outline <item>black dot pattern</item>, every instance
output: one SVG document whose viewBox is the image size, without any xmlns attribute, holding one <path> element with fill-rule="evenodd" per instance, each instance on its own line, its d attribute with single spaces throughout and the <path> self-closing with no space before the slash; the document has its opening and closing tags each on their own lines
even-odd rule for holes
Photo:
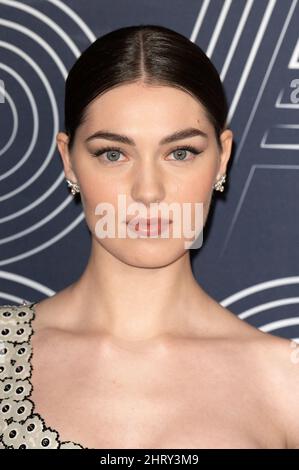
<svg viewBox="0 0 299 470">
<path fill-rule="evenodd" d="M 0 372 L 1 376 L 0 389 L 0 448 L 13 448 L 17 449 L 38 448 L 77 448 L 84 449 L 85 447 L 78 443 L 71 441 L 62 441 L 57 431 L 48 426 L 43 418 L 35 410 L 34 403 L 31 398 L 33 387 L 31 382 L 32 370 L 32 365 L 31 361 L 33 353 L 30 339 L 33 334 L 32 321 L 35 317 L 34 303 L 28 303 L 27 305 L 19 306 L 10 305 L 0 306 Z"/>
</svg>

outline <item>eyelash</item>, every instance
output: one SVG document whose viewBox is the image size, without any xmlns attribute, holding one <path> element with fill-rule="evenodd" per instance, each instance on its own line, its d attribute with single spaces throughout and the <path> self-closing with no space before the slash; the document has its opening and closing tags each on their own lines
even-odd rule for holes
<svg viewBox="0 0 299 470">
<path fill-rule="evenodd" d="M 179 146 L 172 150 L 171 154 L 172 153 L 178 150 L 187 150 L 191 152 L 194 156 L 191 160 L 183 159 L 184 160 L 175 159 L 171 161 L 183 162 L 190 161 L 191 161 L 195 159 L 195 156 L 201 153 L 198 149 L 192 146 L 188 145 L 187 145 L 183 147 Z M 107 146 L 99 149 L 96 152 L 92 153 L 93 156 L 99 158 L 103 154 L 108 151 L 117 151 L 123 153 L 121 149 L 118 147 Z M 105 161 L 105 164 L 111 164 L 120 162 L 117 159 L 114 163 L 114 161 L 108 161 Z"/>
</svg>

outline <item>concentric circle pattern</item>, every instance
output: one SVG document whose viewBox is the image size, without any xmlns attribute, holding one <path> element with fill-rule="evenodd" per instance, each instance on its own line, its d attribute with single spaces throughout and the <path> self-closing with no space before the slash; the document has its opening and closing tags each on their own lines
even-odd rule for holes
<svg viewBox="0 0 299 470">
<path fill-rule="evenodd" d="M 267 332 L 295 339 L 299 338 L 298 268 L 299 264 L 298 181 L 299 40 L 298 36 L 299 0 L 246 0 L 158 1 L 58 0 L 0 0 L 0 291 L 1 302 L 19 304 L 24 298 L 33 301 L 53 294 L 76 279 L 85 267 L 91 244 L 80 200 L 75 201 L 66 184 L 61 160 L 55 140 L 58 131 L 63 130 L 64 88 L 68 71 L 79 56 L 96 38 L 125 24 L 163 24 L 179 31 L 201 47 L 216 66 L 226 91 L 229 105 L 228 125 L 234 132 L 234 147 L 224 192 L 216 201 L 204 232 L 202 246 L 192 257 L 194 273 L 200 284 L 216 299 L 244 320 Z"/>
</svg>

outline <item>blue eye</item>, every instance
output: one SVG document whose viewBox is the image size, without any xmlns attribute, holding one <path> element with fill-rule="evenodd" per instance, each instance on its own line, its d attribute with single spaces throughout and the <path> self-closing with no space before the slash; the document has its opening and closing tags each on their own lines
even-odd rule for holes
<svg viewBox="0 0 299 470">
<path fill-rule="evenodd" d="M 112 159 L 107 161 L 111 162 L 118 161 L 116 157 L 117 157 L 116 152 L 121 152 L 121 150 L 120 148 L 110 147 L 109 146 L 107 147 L 101 148 L 94 153 L 94 156 L 98 157 L 107 152 L 112 152 Z"/>
<path fill-rule="evenodd" d="M 120 161 L 118 157 L 117 153 L 122 153 L 121 149 L 117 147 L 106 146 L 99 149 L 91 155 L 97 157 L 101 157 L 107 152 L 112 152 L 109 154 L 107 154 L 106 159 L 103 163 L 107 164 Z M 195 157 L 188 159 L 184 157 L 188 151 L 195 156 L 203 152 L 192 146 L 187 145 L 183 147 L 178 147 L 171 151 L 171 155 L 178 151 L 178 159 L 175 158 L 171 161 L 183 161 L 181 162 L 193 160 Z"/>
<path fill-rule="evenodd" d="M 199 154 L 201 153 L 199 150 L 192 146 L 188 146 L 188 145 L 184 147 L 178 147 L 171 152 L 172 153 L 179 152 L 177 161 L 190 161 L 190 159 L 186 160 L 188 159 L 184 158 L 184 152 L 188 151 L 192 153 L 194 156 Z M 195 158 L 191 158 L 192 161 Z"/>
</svg>

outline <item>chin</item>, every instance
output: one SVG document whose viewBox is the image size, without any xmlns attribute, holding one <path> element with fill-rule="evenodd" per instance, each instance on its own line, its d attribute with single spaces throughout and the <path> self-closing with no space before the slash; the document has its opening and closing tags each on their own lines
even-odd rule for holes
<svg viewBox="0 0 299 470">
<path fill-rule="evenodd" d="M 185 254 L 187 250 L 184 247 L 184 241 L 178 239 L 174 240 L 159 239 L 151 240 L 144 239 L 138 240 L 122 241 L 116 240 L 115 243 L 102 243 L 103 246 L 111 255 L 127 265 L 143 268 L 158 268 L 169 265 Z"/>
</svg>

